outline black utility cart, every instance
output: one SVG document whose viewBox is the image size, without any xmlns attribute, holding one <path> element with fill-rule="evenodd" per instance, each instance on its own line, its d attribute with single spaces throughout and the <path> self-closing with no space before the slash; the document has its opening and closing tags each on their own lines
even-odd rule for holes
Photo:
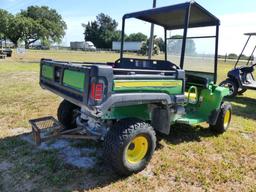
<svg viewBox="0 0 256 192">
<path fill-rule="evenodd" d="M 250 40 L 254 39 L 255 41 L 256 33 L 245 33 L 244 35 L 248 36 L 247 40 L 243 48 L 241 53 L 238 58 L 233 69 L 228 72 L 227 76 L 228 78 L 224 81 L 220 83 L 220 86 L 223 86 L 229 88 L 230 92 L 229 97 L 234 97 L 238 94 L 242 94 L 248 90 L 256 90 L 256 82 L 253 75 L 254 69 L 256 65 L 254 57 L 254 53 L 256 49 L 256 45 L 254 46 L 252 51 L 250 55 L 246 61 L 241 62 L 241 59 L 244 53 L 244 52 L 248 45 Z"/>
</svg>

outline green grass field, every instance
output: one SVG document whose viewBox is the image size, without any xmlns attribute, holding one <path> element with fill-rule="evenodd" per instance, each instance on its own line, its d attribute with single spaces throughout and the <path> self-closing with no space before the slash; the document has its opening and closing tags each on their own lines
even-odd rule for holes
<svg viewBox="0 0 256 192">
<path fill-rule="evenodd" d="M 112 53 L 94 53 L 59 51 L 30 51 L 23 55 L 16 55 L 5 60 L 0 60 L 0 187 L 0 191 L 83 191 L 87 190 L 94 191 L 224 191 L 256 191 L 256 91 L 248 91 L 243 95 L 231 100 L 233 107 L 233 115 L 230 129 L 225 134 L 218 136 L 212 134 L 205 125 L 194 127 L 176 127 L 172 129 L 170 136 L 161 140 L 152 160 L 145 171 L 127 178 L 121 178 L 104 165 L 100 158 L 95 168 L 89 170 L 76 168 L 65 163 L 57 154 L 55 150 L 42 151 L 35 146 L 24 141 L 20 137 L 31 129 L 28 123 L 28 119 L 51 115 L 56 116 L 56 110 L 61 98 L 41 89 L 38 84 L 39 62 L 40 58 L 48 58 L 73 61 L 91 61 L 98 62 L 113 61 L 118 58 L 118 54 Z M 218 81 L 224 80 L 227 72 L 233 65 L 220 63 Z M 94 145 L 91 143 L 83 145 Z"/>
</svg>

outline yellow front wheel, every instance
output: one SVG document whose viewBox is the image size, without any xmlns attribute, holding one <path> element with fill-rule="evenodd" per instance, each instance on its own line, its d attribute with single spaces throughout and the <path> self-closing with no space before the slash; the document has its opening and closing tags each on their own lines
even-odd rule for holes
<svg viewBox="0 0 256 192">
<path fill-rule="evenodd" d="M 118 174 L 127 176 L 138 172 L 142 170 L 146 167 L 150 160 L 154 152 L 156 145 L 156 139 L 155 132 L 152 126 L 149 124 L 137 119 L 124 119 L 119 121 L 110 129 L 105 138 L 104 145 L 104 156 L 107 162 L 111 164 L 111 165 Z"/>
<path fill-rule="evenodd" d="M 218 117 L 215 125 L 210 125 L 211 130 L 212 130 L 217 133 L 222 133 L 224 132 L 229 128 L 231 120 L 232 114 L 232 107 L 230 103 L 223 103 L 220 110 L 219 115 Z"/>
<path fill-rule="evenodd" d="M 224 116 L 223 125 L 225 128 L 226 130 L 228 128 L 231 118 L 231 110 L 227 110 Z"/>
</svg>

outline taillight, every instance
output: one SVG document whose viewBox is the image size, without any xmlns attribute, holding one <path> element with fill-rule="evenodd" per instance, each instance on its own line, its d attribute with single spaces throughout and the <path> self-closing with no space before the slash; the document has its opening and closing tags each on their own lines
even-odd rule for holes
<svg viewBox="0 0 256 192">
<path fill-rule="evenodd" d="M 104 89 L 103 83 L 92 83 L 91 86 L 91 90 L 90 95 L 91 99 L 93 99 L 95 101 L 101 101 L 103 99 Z"/>
<path fill-rule="evenodd" d="M 107 85 L 106 80 L 102 77 L 92 77 L 90 81 L 89 90 L 90 90 L 88 98 L 88 105 L 93 106 L 101 104 L 106 98 L 107 94 Z"/>
</svg>

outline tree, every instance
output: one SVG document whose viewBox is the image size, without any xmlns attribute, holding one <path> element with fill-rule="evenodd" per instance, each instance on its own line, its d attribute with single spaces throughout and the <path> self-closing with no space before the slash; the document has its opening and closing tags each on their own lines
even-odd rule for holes
<svg viewBox="0 0 256 192">
<path fill-rule="evenodd" d="M 150 39 L 146 39 L 148 40 L 146 41 L 142 44 L 141 50 L 138 52 L 143 55 L 148 55 L 149 47 Z M 154 45 L 152 54 L 154 55 L 158 55 L 160 53 L 160 49 L 159 45 L 158 45 L 156 40 L 157 40 L 156 36 L 152 37 L 154 38 L 153 41 Z"/>
<path fill-rule="evenodd" d="M 165 44 L 164 40 L 160 37 L 159 38 L 155 38 L 155 44 L 159 47 L 160 51 L 165 51 Z"/>
<path fill-rule="evenodd" d="M 0 40 L 2 39 L 6 40 L 7 36 L 6 36 L 8 29 L 10 21 L 11 20 L 13 16 L 8 12 L 6 10 L 0 9 Z"/>
<path fill-rule="evenodd" d="M 243 53 L 240 57 L 241 60 L 248 60 L 250 58 L 248 57 L 244 54 Z"/>
<path fill-rule="evenodd" d="M 46 6 L 38 7 L 40 6 L 31 6 L 26 9 L 27 10 L 22 10 L 18 17 L 22 18 L 27 26 L 23 26 L 24 31 L 23 32 L 23 37 L 21 37 L 25 42 L 26 48 L 28 48 L 30 44 L 34 43 L 34 42 L 39 40 L 44 41 L 50 41 L 59 43 L 64 36 L 65 35 L 65 31 L 67 28 L 67 26 L 61 15 L 57 13 L 57 11 Z"/>
<path fill-rule="evenodd" d="M 121 31 L 118 31 L 117 28 L 118 24 L 116 20 L 112 19 L 110 16 L 103 14 L 105 13 L 101 13 L 97 16 L 95 21 L 88 22 L 87 24 L 82 24 L 85 30 L 84 32 L 85 40 L 93 42 L 96 47 L 105 48 L 111 48 L 112 44 L 112 41 L 117 41 L 121 39 Z"/>
<path fill-rule="evenodd" d="M 130 34 L 127 38 L 124 39 L 127 41 L 141 41 L 139 42 L 143 41 L 147 41 L 147 36 L 145 34 L 138 32 L 140 33 L 134 33 Z"/>
<path fill-rule="evenodd" d="M 14 16 L 16 17 L 11 17 L 13 18 L 9 21 L 9 25 L 6 35 L 6 37 L 12 41 L 16 47 L 18 46 L 18 42 L 23 36 L 25 28 L 27 21 L 26 23 L 25 18 L 18 16 Z"/>
<path fill-rule="evenodd" d="M 24 41 L 27 49 L 29 45 L 39 40 L 44 43 L 55 42 L 59 43 L 65 34 L 65 29 L 67 28 L 66 24 L 56 10 L 50 8 L 45 6 L 40 7 L 38 6 L 31 6 L 26 9 L 22 11 L 16 15 L 12 15 L 6 11 L 0 9 L 0 38 L 9 39 L 17 46 L 19 41 Z"/>
<path fill-rule="evenodd" d="M 228 59 L 237 59 L 238 58 L 237 54 L 233 53 L 231 53 L 228 55 Z"/>
</svg>

